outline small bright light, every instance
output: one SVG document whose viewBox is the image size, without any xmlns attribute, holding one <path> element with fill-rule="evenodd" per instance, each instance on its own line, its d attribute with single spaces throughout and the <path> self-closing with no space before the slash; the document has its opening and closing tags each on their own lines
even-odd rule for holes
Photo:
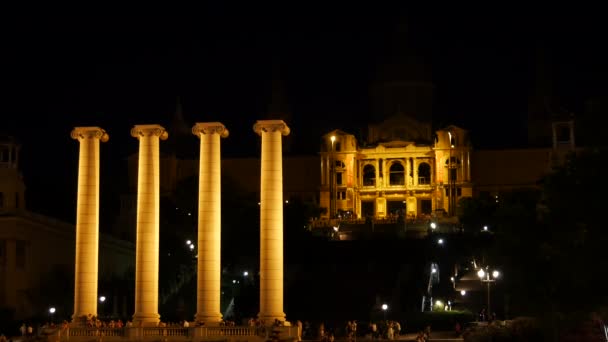
<svg viewBox="0 0 608 342">
<path fill-rule="evenodd" d="M 237 283 L 236 282 L 236 280 L 233 280 L 233 284 Z"/>
<path fill-rule="evenodd" d="M 495 270 L 492 274 L 493 278 L 498 278 L 500 275 L 499 271 Z"/>
<path fill-rule="evenodd" d="M 454 277 L 451 277 L 450 280 L 453 281 L 454 281 Z"/>
<path fill-rule="evenodd" d="M 440 306 L 444 304 L 439 300 L 437 300 L 435 304 L 438 306 Z"/>
<path fill-rule="evenodd" d="M 289 200 L 286 200 L 285 203 L 288 204 L 289 202 Z"/>
<path fill-rule="evenodd" d="M 337 226 L 334 226 L 333 228 L 336 233 L 339 229 Z"/>
<path fill-rule="evenodd" d="M 245 270 L 243 274 L 245 277 L 249 275 L 250 274 L 246 271 Z"/>
<path fill-rule="evenodd" d="M 434 268 L 432 268 L 431 271 L 431 273 L 435 273 L 438 271 Z"/>
<path fill-rule="evenodd" d="M 56 312 L 56 308 L 54 307 L 50 307 L 49 309 L 49 313 L 52 314 L 54 314 Z"/>
<path fill-rule="evenodd" d="M 258 205 L 261 205 L 261 202 L 258 202 Z"/>
<path fill-rule="evenodd" d="M 436 229 L 437 226 L 435 222 L 431 222 L 430 226 L 432 229 Z"/>
<path fill-rule="evenodd" d="M 187 240 L 186 243 L 187 245 L 191 245 L 192 241 L 191 240 Z"/>
<path fill-rule="evenodd" d="M 438 244 L 440 244 L 440 245 L 444 243 L 444 240 L 442 239 L 438 239 Z"/>
<path fill-rule="evenodd" d="M 451 147 L 452 148 L 456 147 L 452 144 Z"/>
<path fill-rule="evenodd" d="M 191 216 L 191 213 L 189 211 L 188 216 Z"/>
<path fill-rule="evenodd" d="M 331 136 L 330 140 L 331 140 L 332 143 L 335 142 L 336 138 L 335 136 Z"/>
<path fill-rule="evenodd" d="M 194 244 L 190 244 L 190 247 L 188 247 L 192 250 L 195 248 Z"/>
<path fill-rule="evenodd" d="M 466 291 L 465 290 L 461 290 L 460 292 L 462 296 L 465 296 L 466 295 Z"/>
<path fill-rule="evenodd" d="M 488 226 L 484 226 L 483 229 L 485 231 L 489 230 L 488 229 Z"/>
<path fill-rule="evenodd" d="M 179 210 L 179 208 L 177 207 L 174 209 Z"/>
<path fill-rule="evenodd" d="M 388 305 L 386 304 L 382 304 L 382 310 L 386 311 L 388 309 Z"/>
<path fill-rule="evenodd" d="M 100 296 L 99 301 L 103 303 L 104 301 L 105 303 L 106 297 L 105 296 Z"/>
<path fill-rule="evenodd" d="M 451 302 L 449 301 L 448 300 L 447 305 L 451 305 Z"/>
<path fill-rule="evenodd" d="M 477 274 L 479 278 L 483 278 L 485 277 L 485 273 L 483 269 L 480 269 L 477 273 Z"/>
</svg>

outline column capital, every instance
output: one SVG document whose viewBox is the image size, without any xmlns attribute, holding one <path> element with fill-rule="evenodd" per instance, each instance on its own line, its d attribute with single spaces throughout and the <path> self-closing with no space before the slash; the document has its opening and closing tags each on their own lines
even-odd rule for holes
<svg viewBox="0 0 608 342">
<path fill-rule="evenodd" d="M 144 136 L 158 136 L 162 140 L 166 140 L 168 137 L 168 133 L 165 128 L 159 125 L 153 124 L 147 125 L 136 125 L 131 129 L 131 133 L 132 137 L 138 138 Z"/>
<path fill-rule="evenodd" d="M 75 127 L 71 132 L 71 137 L 76 140 L 79 140 L 91 138 L 95 138 L 99 139 L 103 142 L 109 141 L 109 136 L 106 131 L 99 127 L 93 127 Z"/>
<path fill-rule="evenodd" d="M 260 135 L 264 132 L 274 132 L 279 131 L 284 137 L 290 134 L 290 130 L 286 123 L 282 120 L 259 120 L 254 124 L 253 129 L 256 133 Z"/>
<path fill-rule="evenodd" d="M 203 123 L 196 123 L 192 128 L 192 133 L 200 138 L 201 134 L 214 134 L 216 133 L 220 135 L 220 137 L 224 138 L 228 136 L 229 132 L 223 124 L 219 122 L 205 122 Z"/>
</svg>

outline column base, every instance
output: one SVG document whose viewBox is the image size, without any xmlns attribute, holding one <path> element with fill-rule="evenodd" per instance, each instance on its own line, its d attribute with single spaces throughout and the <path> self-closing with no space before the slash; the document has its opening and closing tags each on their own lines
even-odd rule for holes
<svg viewBox="0 0 608 342">
<path fill-rule="evenodd" d="M 264 313 L 260 312 L 258 315 L 258 319 L 264 321 L 264 325 L 269 326 L 274 324 L 275 320 L 279 320 L 281 322 L 285 322 L 286 320 L 286 314 L 282 312 L 278 313 Z"/>
<path fill-rule="evenodd" d="M 70 323 L 70 326 L 77 327 L 83 327 L 87 325 L 87 323 L 88 315 L 82 314 L 74 314 L 73 316 L 72 314 L 72 319 Z M 95 315 L 91 315 L 91 317 L 95 317 Z"/>
<path fill-rule="evenodd" d="M 135 313 L 133 316 L 133 326 L 136 327 L 140 327 L 158 326 L 158 325 L 160 321 L 160 315 L 156 313 Z"/>
<path fill-rule="evenodd" d="M 195 322 L 198 323 L 204 323 L 205 326 L 219 326 L 221 322 L 223 317 L 221 313 L 197 313 L 194 318 Z"/>
</svg>

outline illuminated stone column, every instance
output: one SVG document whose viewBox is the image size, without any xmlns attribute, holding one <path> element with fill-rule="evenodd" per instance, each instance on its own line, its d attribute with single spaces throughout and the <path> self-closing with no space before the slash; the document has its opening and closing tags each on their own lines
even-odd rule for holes
<svg viewBox="0 0 608 342">
<path fill-rule="evenodd" d="M 102 129 L 98 127 L 75 127 L 71 133 L 71 137 L 80 142 L 79 153 L 76 228 L 75 275 L 74 300 L 74 312 L 71 319 L 76 323 L 81 323 L 82 317 L 90 314 L 96 317 L 97 313 L 98 267 L 99 220 L 99 167 L 100 141 L 106 142 L 109 138 L 108 134 Z"/>
<path fill-rule="evenodd" d="M 259 319 L 265 320 L 266 324 L 272 324 L 276 318 L 281 321 L 285 321 L 285 314 L 283 310 L 283 203 L 282 146 L 281 135 L 288 135 L 290 131 L 287 125 L 281 120 L 265 120 L 257 122 L 254 126 L 254 131 L 262 136 L 261 155 L 261 172 L 260 251 L 260 306 Z"/>
<path fill-rule="evenodd" d="M 207 325 L 219 325 L 222 319 L 220 306 L 221 288 L 221 174 L 220 137 L 228 137 L 228 131 L 222 123 L 215 122 L 197 123 L 192 129 L 193 134 L 200 138 L 199 187 L 198 222 L 198 244 L 197 281 L 197 312 L 194 319 L 198 322 L 203 322 Z"/>
<path fill-rule="evenodd" d="M 131 131 L 131 135 L 139 140 L 138 181 L 136 231 L 136 273 L 135 296 L 135 312 L 133 316 L 133 322 L 135 326 L 152 326 L 158 324 L 160 317 L 158 313 L 159 229 L 159 211 L 160 195 L 159 172 L 159 141 L 167 139 L 168 134 L 162 126 L 156 125 L 136 125 Z"/>
</svg>

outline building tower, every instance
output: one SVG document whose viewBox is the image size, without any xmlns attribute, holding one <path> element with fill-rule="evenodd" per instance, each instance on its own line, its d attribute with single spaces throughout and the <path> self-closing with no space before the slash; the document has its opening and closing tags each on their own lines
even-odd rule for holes
<svg viewBox="0 0 608 342">
<path fill-rule="evenodd" d="M 139 140 L 138 183 L 137 201 L 136 236 L 136 273 L 135 296 L 135 312 L 133 316 L 134 325 L 155 326 L 161 320 L 158 313 L 159 235 L 160 185 L 159 149 L 160 139 L 164 140 L 168 138 L 168 133 L 161 125 L 135 125 L 131 131 L 131 135 Z"/>
<path fill-rule="evenodd" d="M 221 174 L 220 137 L 228 137 L 228 131 L 223 124 L 216 122 L 198 123 L 192 128 L 192 133 L 200 138 L 199 187 L 198 220 L 198 241 L 197 280 L 197 312 L 195 318 L 196 322 L 200 322 L 209 325 L 219 325 L 222 318 L 220 310 L 221 286 Z"/>
<path fill-rule="evenodd" d="M 99 230 L 99 179 L 100 141 L 105 142 L 110 138 L 105 131 L 98 127 L 75 127 L 71 133 L 71 137 L 80 143 L 78 178 L 76 229 L 75 274 L 74 303 L 74 312 L 71 320 L 77 324 L 83 324 L 88 315 L 97 316 L 98 272 Z"/>
<path fill-rule="evenodd" d="M 287 136 L 291 131 L 283 120 L 260 120 L 253 127 L 254 131 L 262 137 L 261 152 L 260 235 L 260 310 L 258 318 L 270 324 L 276 319 L 284 322 L 285 316 L 283 309 L 283 186 L 282 163 L 282 149 L 281 136 Z"/>
</svg>

